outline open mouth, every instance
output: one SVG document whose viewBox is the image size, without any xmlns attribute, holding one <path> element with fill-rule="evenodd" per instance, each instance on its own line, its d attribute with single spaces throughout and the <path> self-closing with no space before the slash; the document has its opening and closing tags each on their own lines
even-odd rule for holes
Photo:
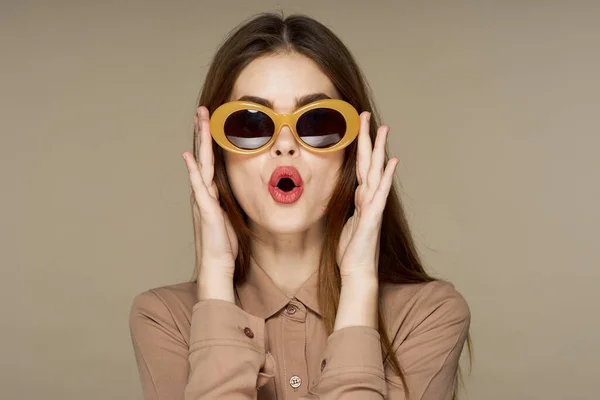
<svg viewBox="0 0 600 400">
<path fill-rule="evenodd" d="M 282 177 L 278 182 L 276 186 L 281 190 L 285 192 L 289 192 L 295 188 L 296 186 L 291 178 L 286 177 Z"/>
<path fill-rule="evenodd" d="M 273 172 L 269 181 L 268 190 L 272 197 L 277 203 L 284 204 L 292 204 L 299 200 L 302 195 L 304 186 L 302 178 L 300 174 L 296 168 L 292 166 L 278 166 Z"/>
</svg>

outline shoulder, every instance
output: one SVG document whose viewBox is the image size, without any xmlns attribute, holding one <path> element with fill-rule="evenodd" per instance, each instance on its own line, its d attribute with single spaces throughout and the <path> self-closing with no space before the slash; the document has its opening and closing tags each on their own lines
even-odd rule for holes
<svg viewBox="0 0 600 400">
<path fill-rule="evenodd" d="M 196 285 L 190 281 L 171 285 L 153 288 L 135 295 L 132 302 L 129 317 L 129 322 L 131 331 L 134 336 L 139 333 L 145 332 L 149 329 L 158 328 L 163 331 L 176 336 L 185 338 L 186 342 L 189 333 L 192 309 L 197 300 L 196 295 Z"/>
<path fill-rule="evenodd" d="M 470 324 L 470 309 L 465 299 L 450 282 L 439 280 L 414 284 L 394 284 L 386 283 L 382 285 L 381 290 L 380 308 L 388 331 L 392 337 L 404 336 L 405 337 L 417 327 L 425 323 L 430 326 L 435 325 L 458 325 L 467 329 Z"/>
<path fill-rule="evenodd" d="M 169 309 L 175 311 L 179 309 L 182 311 L 191 310 L 193 306 L 197 301 L 196 296 L 196 287 L 195 283 L 189 282 L 183 282 L 181 283 L 158 287 L 150 289 L 136 295 L 133 300 L 132 311 L 145 311 Z"/>
</svg>

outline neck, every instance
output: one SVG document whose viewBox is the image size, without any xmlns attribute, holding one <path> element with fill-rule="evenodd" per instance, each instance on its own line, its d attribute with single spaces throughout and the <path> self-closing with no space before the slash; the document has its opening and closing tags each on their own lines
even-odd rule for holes
<svg viewBox="0 0 600 400">
<path fill-rule="evenodd" d="M 263 269 L 266 273 L 281 290 L 288 294 L 295 293 L 300 287 L 319 267 L 319 261 L 324 235 L 322 224 L 316 223 L 305 231 L 290 233 L 269 232 L 259 227 L 253 229 L 258 235 L 260 240 L 251 242 L 251 263 Z"/>
</svg>

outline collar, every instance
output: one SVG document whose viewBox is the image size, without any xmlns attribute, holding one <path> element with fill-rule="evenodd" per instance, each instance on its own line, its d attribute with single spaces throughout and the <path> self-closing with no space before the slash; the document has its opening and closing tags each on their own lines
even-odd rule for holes
<svg viewBox="0 0 600 400">
<path fill-rule="evenodd" d="M 294 294 L 288 294 L 280 289 L 260 266 L 253 262 L 250 262 L 250 267 L 248 271 L 244 282 L 236 284 L 236 292 L 242 308 L 251 314 L 257 316 L 266 320 L 272 316 L 288 304 L 292 298 L 296 298 L 313 311 L 320 315 L 317 292 L 318 278 L 318 271 L 316 271 L 310 276 Z"/>
</svg>

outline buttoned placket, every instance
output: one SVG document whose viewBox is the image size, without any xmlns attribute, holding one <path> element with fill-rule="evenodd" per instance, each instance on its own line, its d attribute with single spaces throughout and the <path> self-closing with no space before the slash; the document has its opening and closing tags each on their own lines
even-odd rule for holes
<svg viewBox="0 0 600 400">
<path fill-rule="evenodd" d="M 284 399 L 296 399 L 307 394 L 309 381 L 306 351 L 307 340 L 306 335 L 306 327 L 307 309 L 301 302 L 293 298 L 281 312 L 282 322 L 282 329 L 283 355 L 282 359 L 283 365 L 280 370 L 283 375 L 278 383 Z"/>
</svg>

